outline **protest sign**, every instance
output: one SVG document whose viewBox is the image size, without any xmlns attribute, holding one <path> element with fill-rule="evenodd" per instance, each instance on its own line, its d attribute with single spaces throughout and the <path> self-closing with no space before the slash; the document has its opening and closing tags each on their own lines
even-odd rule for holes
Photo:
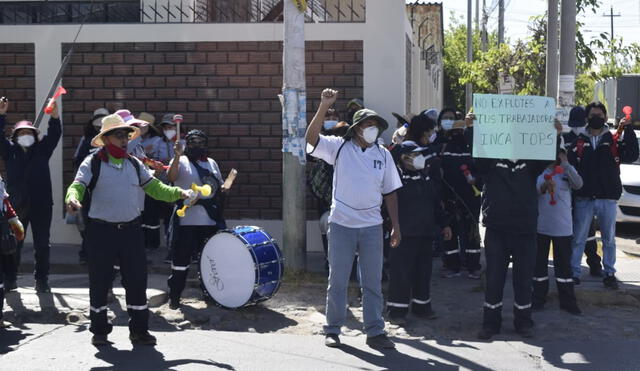
<svg viewBox="0 0 640 371">
<path fill-rule="evenodd" d="M 473 143 L 473 157 L 480 158 L 543 160 L 555 160 L 557 135 L 554 123 L 556 112 L 555 102 L 552 98 L 536 96 L 474 94 L 473 106 L 476 119 L 474 126 Z"/>
</svg>

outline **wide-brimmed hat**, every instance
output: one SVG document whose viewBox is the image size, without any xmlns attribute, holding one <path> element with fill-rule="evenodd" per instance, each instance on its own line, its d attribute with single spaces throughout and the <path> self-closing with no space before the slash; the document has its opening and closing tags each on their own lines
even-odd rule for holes
<svg viewBox="0 0 640 371">
<path fill-rule="evenodd" d="M 120 115 L 116 114 L 110 114 L 112 115 L 105 116 L 102 120 L 102 126 L 100 132 L 92 139 L 91 144 L 94 147 L 100 147 L 104 146 L 103 136 L 107 134 L 112 131 L 119 129 L 127 129 L 131 131 L 129 138 L 130 141 L 136 138 L 140 135 L 140 131 L 137 127 L 127 124 Z"/>
<path fill-rule="evenodd" d="M 363 100 L 362 100 L 358 98 L 354 98 L 349 101 L 346 106 L 348 108 L 352 105 L 354 104 L 361 108 L 361 109 L 365 108 Z"/>
<path fill-rule="evenodd" d="M 367 120 L 372 119 L 376 121 L 380 127 L 380 133 L 384 132 L 388 128 L 388 124 L 386 120 L 380 116 L 374 111 L 370 109 L 361 109 L 354 114 L 353 119 L 353 124 L 350 126 L 345 135 L 347 137 L 353 137 L 355 128 L 360 125 Z"/>
<path fill-rule="evenodd" d="M 155 121 L 155 116 L 147 112 L 140 112 L 137 119 L 145 121 L 149 123 L 149 125 L 153 126 L 156 120 Z"/>
<path fill-rule="evenodd" d="M 144 120 L 138 119 L 140 118 L 135 118 L 131 112 L 129 110 L 125 109 L 121 109 L 115 112 L 115 113 L 121 116 L 126 123 L 133 126 L 139 127 L 139 128 L 148 126 L 150 123 Z"/>
<path fill-rule="evenodd" d="M 40 133 L 39 129 L 34 126 L 32 122 L 25 120 L 23 120 L 16 123 L 12 131 L 11 138 L 14 139 L 15 137 L 16 132 L 21 129 L 28 129 L 34 131 L 34 135 L 37 137 Z"/>
</svg>

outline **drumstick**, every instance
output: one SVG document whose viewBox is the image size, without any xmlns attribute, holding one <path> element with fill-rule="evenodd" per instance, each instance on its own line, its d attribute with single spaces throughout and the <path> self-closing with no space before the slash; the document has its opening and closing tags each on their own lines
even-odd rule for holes
<svg viewBox="0 0 640 371">
<path fill-rule="evenodd" d="M 236 169 L 231 169 L 231 170 L 223 184 L 222 187 L 226 189 L 230 189 L 233 183 L 234 182 L 238 172 Z"/>
</svg>

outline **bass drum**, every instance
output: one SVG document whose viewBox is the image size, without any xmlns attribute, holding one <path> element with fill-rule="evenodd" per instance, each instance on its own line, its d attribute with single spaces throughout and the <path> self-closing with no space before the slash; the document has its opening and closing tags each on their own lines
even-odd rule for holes
<svg viewBox="0 0 640 371">
<path fill-rule="evenodd" d="M 199 267 L 200 282 L 204 292 L 219 306 L 232 309 L 254 304 L 271 298 L 279 289 L 283 275 L 284 267 L 282 254 L 275 240 L 262 228 L 254 226 L 239 226 L 232 229 L 220 231 L 207 241 L 200 256 Z"/>
</svg>

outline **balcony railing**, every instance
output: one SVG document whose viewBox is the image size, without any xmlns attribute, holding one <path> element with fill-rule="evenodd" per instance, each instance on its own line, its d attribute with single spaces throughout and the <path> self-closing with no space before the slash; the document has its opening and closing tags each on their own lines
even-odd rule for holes
<svg viewBox="0 0 640 371">
<path fill-rule="evenodd" d="M 98 0 L 92 1 L 0 1 L 0 24 L 10 25 L 25 24 L 78 24 L 84 22 L 90 24 L 113 23 L 247 23 L 282 22 L 283 2 L 288 0 L 144 0 L 130 1 L 126 0 L 106 1 Z M 366 0 L 307 0 L 306 21 L 310 23 L 331 22 L 365 22 Z"/>
</svg>

